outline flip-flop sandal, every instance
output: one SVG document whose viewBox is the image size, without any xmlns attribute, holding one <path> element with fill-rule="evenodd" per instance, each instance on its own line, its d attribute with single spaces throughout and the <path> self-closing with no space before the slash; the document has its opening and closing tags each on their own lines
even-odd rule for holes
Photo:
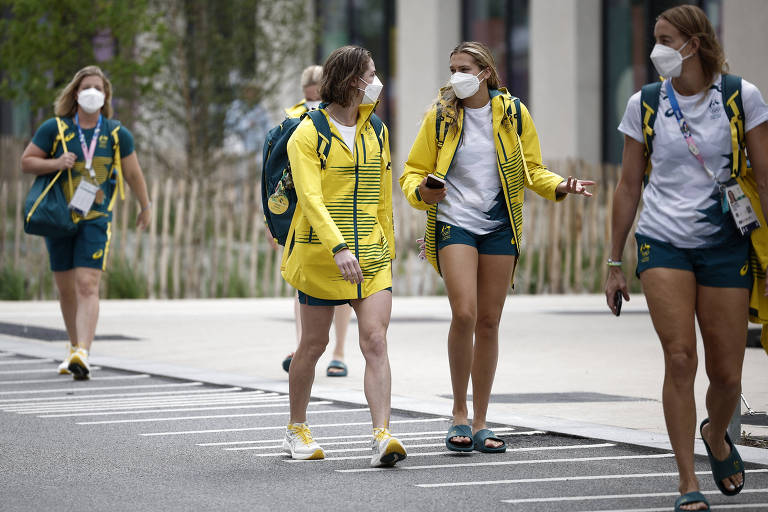
<svg viewBox="0 0 768 512">
<path fill-rule="evenodd" d="M 457 437 L 465 437 L 472 439 L 471 426 L 464 424 L 466 425 L 454 425 L 449 429 L 445 439 L 445 443 L 448 450 L 459 452 L 469 452 L 473 451 L 473 443 L 471 442 L 464 444 L 451 441 L 452 438 Z"/>
<path fill-rule="evenodd" d="M 675 502 L 675 512 L 686 512 L 685 509 L 680 508 L 684 505 L 692 504 L 697 503 L 704 503 L 708 507 L 700 511 L 709 511 L 710 507 L 708 502 L 706 498 L 701 492 L 697 491 L 693 491 L 680 496 Z"/>
<path fill-rule="evenodd" d="M 503 440 L 497 437 L 494 432 L 489 429 L 481 429 L 475 433 L 472 437 L 474 445 L 474 450 L 476 450 L 485 453 L 502 453 L 506 451 L 507 445 Z M 485 445 L 485 441 L 489 439 L 503 443 L 502 445 L 497 447 L 489 447 Z"/>
<path fill-rule="evenodd" d="M 727 496 L 732 496 L 737 494 L 743 489 L 746 478 L 746 473 L 743 462 L 735 446 L 726 431 L 725 436 L 725 441 L 729 445 L 731 450 L 729 456 L 724 460 L 720 461 L 714 457 L 702 433 L 703 426 L 710 422 L 707 418 L 702 421 L 700 428 L 700 433 L 706 449 L 714 480 L 721 493 Z M 728 489 L 721 480 L 742 472 L 742 484 L 733 490 Z"/>
<path fill-rule="evenodd" d="M 293 357 L 294 353 L 290 353 L 283 361 L 282 364 L 282 368 L 283 368 L 285 372 L 289 372 L 290 365 Z"/>
<path fill-rule="evenodd" d="M 342 361 L 333 359 L 329 364 L 326 371 L 326 375 L 329 377 L 343 377 L 347 376 L 348 372 L 347 365 Z M 331 369 L 336 369 L 341 371 L 332 372 Z"/>
</svg>

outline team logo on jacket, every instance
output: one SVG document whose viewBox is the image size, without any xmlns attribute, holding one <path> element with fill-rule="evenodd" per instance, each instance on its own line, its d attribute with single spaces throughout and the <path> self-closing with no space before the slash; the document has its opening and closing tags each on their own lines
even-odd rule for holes
<svg viewBox="0 0 768 512">
<path fill-rule="evenodd" d="M 109 137 L 105 135 L 100 135 L 99 138 L 99 148 L 103 148 L 102 149 L 107 147 L 107 143 L 109 139 Z"/>
<path fill-rule="evenodd" d="M 709 103 L 708 107 L 710 115 L 710 119 L 718 119 L 721 117 L 722 109 L 720 101 L 717 97 L 714 97 Z"/>
</svg>

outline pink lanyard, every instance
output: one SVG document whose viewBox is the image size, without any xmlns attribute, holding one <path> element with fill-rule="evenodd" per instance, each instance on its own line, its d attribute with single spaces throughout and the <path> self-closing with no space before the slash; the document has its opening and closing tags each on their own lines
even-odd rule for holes
<svg viewBox="0 0 768 512">
<path fill-rule="evenodd" d="M 100 115 L 94 132 L 91 139 L 90 147 L 87 147 L 84 134 L 79 124 L 79 118 L 77 113 L 75 119 L 81 145 L 81 147 L 85 161 L 85 166 L 93 180 L 96 181 L 96 176 L 92 164 L 98 138 L 100 131 L 102 119 Z"/>
</svg>

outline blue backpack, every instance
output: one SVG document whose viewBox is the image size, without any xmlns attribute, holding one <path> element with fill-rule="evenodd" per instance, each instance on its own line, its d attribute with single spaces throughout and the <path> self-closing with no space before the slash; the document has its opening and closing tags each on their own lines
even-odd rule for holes
<svg viewBox="0 0 768 512">
<path fill-rule="evenodd" d="M 263 149 L 262 186 L 262 203 L 267 226 L 279 245 L 285 245 L 297 202 L 287 150 L 287 145 L 291 136 L 302 120 L 307 116 L 311 119 L 318 133 L 317 154 L 321 164 L 321 170 L 325 169 L 332 138 L 331 130 L 326 116 L 319 110 L 325 108 L 325 104 L 321 104 L 318 110 L 310 110 L 298 118 L 288 118 L 267 133 Z M 384 123 L 373 113 L 370 120 L 381 146 L 381 134 Z"/>
</svg>

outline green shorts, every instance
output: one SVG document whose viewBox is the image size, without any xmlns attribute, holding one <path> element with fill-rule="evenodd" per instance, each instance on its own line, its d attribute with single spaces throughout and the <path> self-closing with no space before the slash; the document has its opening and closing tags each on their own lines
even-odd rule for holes
<svg viewBox="0 0 768 512">
<path fill-rule="evenodd" d="M 479 235 L 470 232 L 460 227 L 439 221 L 436 222 L 437 241 L 437 247 L 438 251 L 447 245 L 458 244 L 468 245 L 477 249 L 478 254 L 497 255 L 507 255 L 518 256 L 518 251 L 514 241 L 512 227 L 508 225 L 487 234 Z"/>
<path fill-rule="evenodd" d="M 49 255 L 51 270 L 55 272 L 71 270 L 76 267 L 85 267 L 105 270 L 111 234 L 111 223 L 109 219 L 105 218 L 79 222 L 77 231 L 72 237 L 46 237 L 45 240 Z"/>
<path fill-rule="evenodd" d="M 337 300 L 321 299 L 310 296 L 299 290 L 297 290 L 298 294 L 298 300 L 300 304 L 308 305 L 313 306 L 337 306 L 346 304 L 350 304 L 350 301 L 355 299 L 345 299 Z M 392 286 L 385 289 L 391 293 L 392 291 Z"/>
<path fill-rule="evenodd" d="M 678 248 L 668 243 L 656 240 L 636 233 L 638 252 L 638 263 L 636 273 L 638 277 L 644 271 L 651 268 L 669 268 L 685 270 L 693 272 L 697 283 L 701 286 L 752 289 L 753 277 L 748 262 L 750 247 L 749 237 L 743 237 L 735 243 L 715 247 L 684 249 Z"/>
</svg>

